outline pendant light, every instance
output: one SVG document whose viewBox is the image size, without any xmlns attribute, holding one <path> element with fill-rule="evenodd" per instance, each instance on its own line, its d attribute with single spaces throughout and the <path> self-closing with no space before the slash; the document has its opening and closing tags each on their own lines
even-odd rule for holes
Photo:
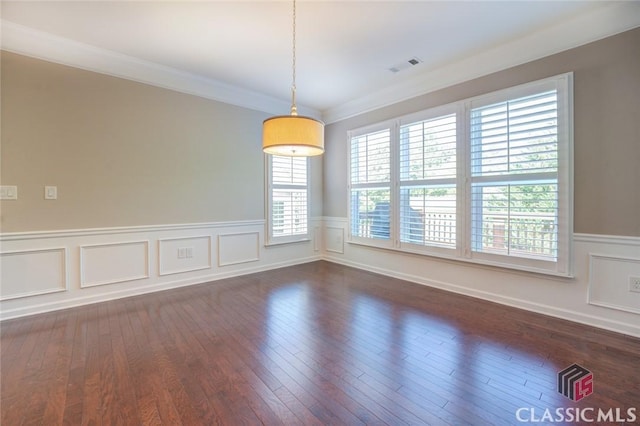
<svg viewBox="0 0 640 426">
<path fill-rule="evenodd" d="M 298 156 L 302 157 L 320 155 L 324 153 L 324 123 L 311 117 L 299 116 L 297 112 L 296 101 L 296 1 L 293 0 L 293 44 L 292 67 L 293 72 L 292 81 L 292 102 L 290 115 L 276 116 L 263 120 L 263 151 L 268 154 L 283 156 Z"/>
</svg>

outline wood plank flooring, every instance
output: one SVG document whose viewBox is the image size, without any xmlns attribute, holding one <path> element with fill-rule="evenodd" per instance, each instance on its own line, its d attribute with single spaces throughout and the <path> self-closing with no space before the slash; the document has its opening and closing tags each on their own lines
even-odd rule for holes
<svg viewBox="0 0 640 426">
<path fill-rule="evenodd" d="M 546 410 L 584 410 L 589 419 L 600 409 L 640 423 L 640 340 L 326 262 L 315 262 L 216 282 L 6 321 L 1 326 L 1 425 L 292 425 L 419 425 L 517 425 L 517 413 L 526 420 L 541 419 Z M 594 393 L 576 403 L 557 392 L 557 372 L 576 362 L 593 373 Z"/>
</svg>

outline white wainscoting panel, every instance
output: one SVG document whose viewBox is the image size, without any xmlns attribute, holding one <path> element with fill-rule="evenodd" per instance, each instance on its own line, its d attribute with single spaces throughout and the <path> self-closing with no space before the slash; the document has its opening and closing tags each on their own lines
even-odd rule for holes
<svg viewBox="0 0 640 426">
<path fill-rule="evenodd" d="M 579 234 L 574 236 L 575 278 L 569 279 L 456 262 L 425 256 L 371 248 L 345 243 L 348 227 L 348 219 L 341 217 L 312 218 L 312 242 L 280 245 L 266 248 L 263 244 L 264 220 L 32 232 L 0 234 L 1 252 L 0 320 L 200 283 L 323 259 L 439 288 L 640 337 L 640 322 L 636 294 L 628 291 L 628 277 L 638 275 L 640 259 L 640 237 Z M 177 248 L 192 248 L 192 261 L 177 263 Z M 213 241 L 217 241 L 217 264 L 213 264 Z M 181 274 L 177 272 L 197 267 L 204 268 Z"/>
<path fill-rule="evenodd" d="M 33 231 L 13 233 L 0 233 L 1 255 L 0 320 L 18 317 L 197 284 L 210 283 L 220 279 L 319 260 L 323 254 L 322 245 L 315 241 L 320 235 L 315 231 L 310 242 L 298 244 L 286 244 L 269 247 L 262 245 L 265 226 L 264 220 L 237 221 L 134 226 L 126 227 Z M 311 227 L 323 230 L 323 218 L 312 218 Z M 213 259 L 217 248 L 217 265 Z"/>
<path fill-rule="evenodd" d="M 342 227 L 326 226 L 326 234 L 325 238 L 326 250 L 333 253 L 344 253 L 344 230 Z"/>
<path fill-rule="evenodd" d="M 244 233 L 222 234 L 218 236 L 218 266 L 226 266 L 243 263 L 258 261 L 260 258 L 260 249 L 259 245 L 260 239 L 259 232 L 248 232 Z"/>
<path fill-rule="evenodd" d="M 1 265 L 0 300 L 8 300 L 57 292 L 67 291 L 67 283 L 66 248 L 47 248 L 5 252 L 0 254 Z M 30 283 L 29 287 L 24 283 Z"/>
<path fill-rule="evenodd" d="M 165 275 L 189 272 L 207 269 L 211 269 L 212 265 L 211 244 L 211 235 L 203 236 L 168 238 L 159 240 L 159 275 Z"/>
<path fill-rule="evenodd" d="M 84 288 L 149 278 L 149 241 L 128 241 L 107 244 L 85 245 L 80 247 L 80 287 Z"/>
<path fill-rule="evenodd" d="M 590 265 L 588 301 L 591 304 L 640 314 L 640 293 L 630 291 L 629 286 L 629 281 L 630 277 L 640 277 L 640 259 L 636 258 L 626 258 L 592 253 L 590 256 Z"/>
</svg>

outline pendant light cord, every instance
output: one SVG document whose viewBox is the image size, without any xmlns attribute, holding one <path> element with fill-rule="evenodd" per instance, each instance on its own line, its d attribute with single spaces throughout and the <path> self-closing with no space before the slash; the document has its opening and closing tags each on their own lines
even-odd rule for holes
<svg viewBox="0 0 640 426">
<path fill-rule="evenodd" d="M 297 116 L 296 97 L 296 0 L 293 0 L 293 21 L 292 35 L 293 33 L 292 42 L 292 88 L 291 86 L 292 94 L 292 98 L 291 115 Z"/>
</svg>

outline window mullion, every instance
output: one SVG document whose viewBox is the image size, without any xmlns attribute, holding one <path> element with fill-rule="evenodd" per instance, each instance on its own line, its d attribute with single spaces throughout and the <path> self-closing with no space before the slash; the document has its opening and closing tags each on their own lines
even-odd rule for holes
<svg viewBox="0 0 640 426">
<path fill-rule="evenodd" d="M 457 204 L 457 226 L 459 230 L 456 242 L 459 256 L 467 258 L 471 258 L 471 222 L 472 218 L 471 209 L 471 182 L 470 178 L 471 174 L 470 141 L 471 126 L 470 117 L 470 103 L 464 102 L 459 105 L 457 112 L 457 141 L 456 145 L 458 154 L 457 161 L 457 189 L 458 193 Z"/>
<path fill-rule="evenodd" d="M 391 140 L 390 160 L 391 162 L 390 172 L 391 180 L 390 185 L 391 189 L 390 198 L 390 219 L 390 237 L 393 242 L 394 247 L 400 247 L 400 209 L 399 205 L 400 197 L 400 139 L 400 130 L 399 121 L 395 121 L 392 127 Z"/>
</svg>

